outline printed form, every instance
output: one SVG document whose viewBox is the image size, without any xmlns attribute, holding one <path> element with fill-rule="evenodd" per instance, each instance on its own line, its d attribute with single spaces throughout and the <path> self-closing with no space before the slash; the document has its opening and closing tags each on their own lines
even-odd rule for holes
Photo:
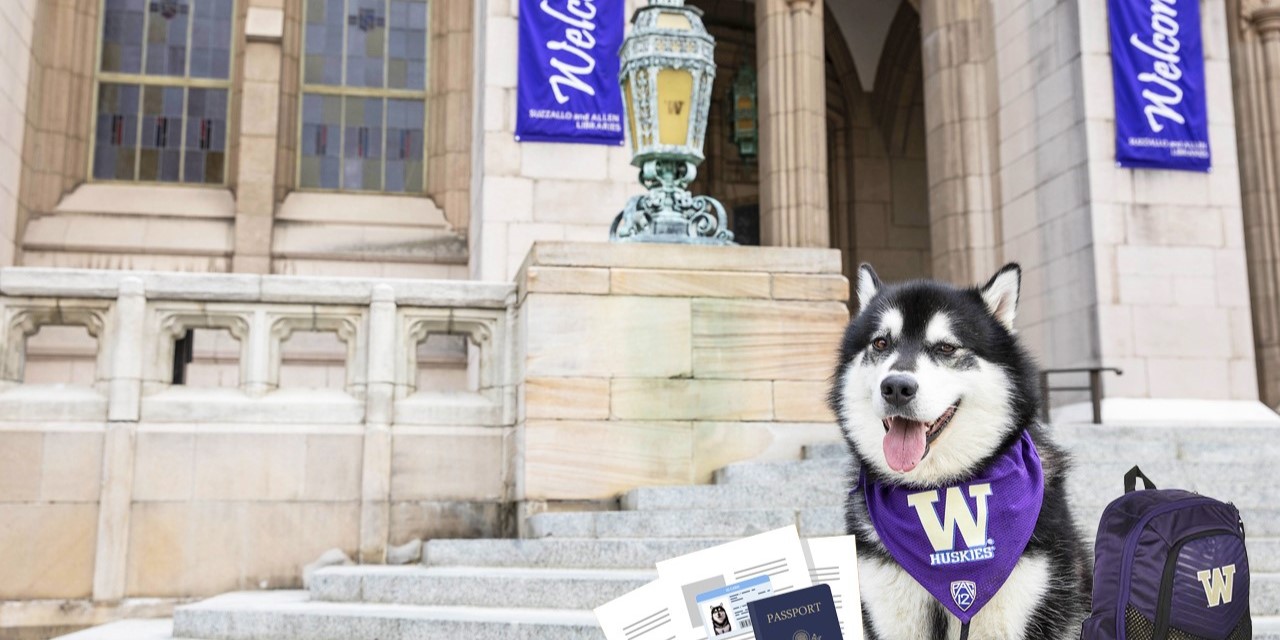
<svg viewBox="0 0 1280 640">
<path fill-rule="evenodd" d="M 672 615 L 674 611 L 683 615 L 676 607 L 681 605 L 678 599 L 679 590 L 676 586 L 659 579 L 599 607 L 594 610 L 607 640 L 693 640 L 694 634 L 683 625 L 683 619 Z"/>
<path fill-rule="evenodd" d="M 683 626 L 693 640 L 704 640 L 709 637 L 696 598 L 701 594 L 761 576 L 769 576 L 773 596 L 813 585 L 804 549 L 795 527 L 792 525 L 657 563 L 660 580 L 667 582 L 676 592 L 681 601 L 681 609 L 672 612 L 677 624 Z M 725 640 L 754 640 L 754 633 L 747 627 L 719 637 Z"/>
<path fill-rule="evenodd" d="M 819 584 L 829 584 L 845 640 L 863 640 L 855 539 L 849 535 L 802 540 L 793 525 L 657 563 L 659 579 L 595 609 L 596 616 L 609 640 L 755 640 L 752 627 L 742 624 L 741 610 L 752 598 L 773 596 Z M 723 607 L 722 617 L 715 619 L 715 609 Z"/>
<path fill-rule="evenodd" d="M 811 580 L 815 584 L 826 584 L 830 586 L 844 640 L 863 640 L 862 616 L 858 580 L 856 548 L 854 535 L 813 538 L 804 540 Z"/>
</svg>

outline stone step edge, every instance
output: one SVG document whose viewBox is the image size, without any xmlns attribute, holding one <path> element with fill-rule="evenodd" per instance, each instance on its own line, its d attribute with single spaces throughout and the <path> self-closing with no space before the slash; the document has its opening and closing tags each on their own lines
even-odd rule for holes
<svg viewBox="0 0 1280 640">
<path fill-rule="evenodd" d="M 334 616 L 437 620 L 455 622 L 490 622 L 547 625 L 596 625 L 593 612 L 586 610 L 503 608 L 375 603 L 332 602 L 311 600 L 307 591 L 299 590 L 249 591 L 227 593 L 192 605 L 186 605 L 175 610 L 174 620 L 180 625 L 183 618 L 215 614 L 256 613 L 302 615 L 314 613 Z"/>
</svg>

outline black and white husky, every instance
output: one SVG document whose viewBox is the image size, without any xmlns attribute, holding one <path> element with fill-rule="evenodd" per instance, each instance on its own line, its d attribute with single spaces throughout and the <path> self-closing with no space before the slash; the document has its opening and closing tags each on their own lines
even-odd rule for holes
<svg viewBox="0 0 1280 640">
<path fill-rule="evenodd" d="M 1011 263 L 996 273 L 984 287 L 963 289 L 932 281 L 914 281 L 884 286 L 870 265 L 861 265 L 856 287 L 859 309 L 845 332 L 830 401 L 854 460 L 853 481 L 856 485 L 860 466 L 876 482 L 930 489 L 969 479 L 1028 429 L 1040 455 L 1045 478 L 1042 508 L 1032 537 L 1011 575 L 993 599 L 971 620 L 971 640 L 1055 640 L 1079 637 L 1080 625 L 1089 607 L 1092 564 L 1069 510 L 1066 491 L 1067 458 L 1036 421 L 1039 398 L 1035 365 L 1014 336 L 1013 325 L 1020 288 L 1020 267 Z M 860 582 L 867 640 L 956 639 L 961 624 L 891 558 L 870 521 L 863 492 L 851 489 L 847 503 L 846 528 L 858 538 Z"/>
</svg>

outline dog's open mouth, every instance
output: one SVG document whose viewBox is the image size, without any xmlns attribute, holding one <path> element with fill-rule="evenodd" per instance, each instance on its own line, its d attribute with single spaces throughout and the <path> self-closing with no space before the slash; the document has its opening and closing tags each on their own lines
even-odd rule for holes
<svg viewBox="0 0 1280 640">
<path fill-rule="evenodd" d="M 894 470 L 900 472 L 908 472 L 915 468 L 928 452 L 929 445 L 942 433 L 956 413 L 959 402 L 948 407 L 940 416 L 931 422 L 924 422 L 899 416 L 892 416 L 882 420 L 886 431 L 883 443 L 885 458 L 889 466 Z"/>
</svg>

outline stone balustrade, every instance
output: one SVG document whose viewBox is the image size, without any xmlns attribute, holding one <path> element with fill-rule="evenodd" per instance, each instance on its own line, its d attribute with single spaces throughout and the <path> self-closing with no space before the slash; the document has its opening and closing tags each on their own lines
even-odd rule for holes
<svg viewBox="0 0 1280 640">
<path fill-rule="evenodd" d="M 329 547 L 357 551 L 363 561 L 381 561 L 387 545 L 426 535 L 502 535 L 509 532 L 507 474 L 517 401 L 511 336 L 517 288 L 503 283 L 10 268 L 0 271 L 0 523 L 0 561 L 11 569 L 0 583 L 0 599 L 64 598 L 109 601 L 139 595 L 180 597 L 240 586 L 283 586 L 297 583 L 298 568 Z M 97 341 L 93 380 L 84 384 L 23 384 L 26 344 L 42 327 L 83 326 Z M 175 344 L 188 330 L 226 329 L 239 344 L 239 386 L 232 388 L 201 388 L 173 383 Z M 345 386 L 328 389 L 281 388 L 282 347 L 294 332 L 333 332 L 344 349 Z M 470 385 L 466 391 L 419 388 L 418 345 L 438 333 L 467 338 Z"/>
</svg>

